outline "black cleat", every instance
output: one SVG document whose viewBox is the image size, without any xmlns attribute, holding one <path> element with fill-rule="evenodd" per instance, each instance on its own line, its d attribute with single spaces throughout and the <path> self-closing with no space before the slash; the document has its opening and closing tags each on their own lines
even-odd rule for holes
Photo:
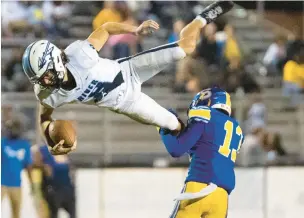
<svg viewBox="0 0 304 218">
<path fill-rule="evenodd" d="M 215 2 L 206 7 L 200 15 L 202 17 L 205 19 L 206 19 L 207 23 L 208 24 L 212 22 L 222 15 L 228 12 L 233 8 L 234 4 L 232 1 L 218 1 L 216 2 Z"/>
</svg>

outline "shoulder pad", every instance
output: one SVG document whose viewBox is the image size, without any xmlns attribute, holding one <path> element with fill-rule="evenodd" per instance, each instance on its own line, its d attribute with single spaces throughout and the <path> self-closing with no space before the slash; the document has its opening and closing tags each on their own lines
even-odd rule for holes
<svg viewBox="0 0 304 218">
<path fill-rule="evenodd" d="M 191 120 L 193 119 L 197 121 L 209 122 L 211 118 L 211 111 L 209 107 L 204 106 L 201 106 L 197 107 L 193 107 L 193 108 L 189 110 L 188 114 L 189 120 Z"/>
<path fill-rule="evenodd" d="M 71 44 L 65 49 L 65 53 L 66 53 L 70 60 L 70 64 L 72 64 L 74 60 L 75 61 L 81 65 L 81 67 L 85 68 L 87 69 L 92 67 L 96 64 L 97 64 L 99 60 L 99 56 L 97 52 L 93 46 L 86 40 L 82 41 L 81 40 L 77 40 Z"/>
</svg>

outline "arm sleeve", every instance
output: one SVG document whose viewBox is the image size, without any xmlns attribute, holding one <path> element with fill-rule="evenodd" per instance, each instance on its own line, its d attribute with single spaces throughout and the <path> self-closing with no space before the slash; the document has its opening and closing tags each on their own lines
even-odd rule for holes
<svg viewBox="0 0 304 218">
<path fill-rule="evenodd" d="M 189 124 L 187 128 L 180 134 L 178 136 L 174 136 L 170 134 L 165 135 L 161 133 L 161 138 L 168 152 L 169 152 L 172 157 L 179 157 L 181 156 L 192 148 L 200 138 L 202 134 L 201 134 L 204 129 L 206 124 L 204 123 L 198 122 L 194 122 L 190 124 Z"/>
</svg>

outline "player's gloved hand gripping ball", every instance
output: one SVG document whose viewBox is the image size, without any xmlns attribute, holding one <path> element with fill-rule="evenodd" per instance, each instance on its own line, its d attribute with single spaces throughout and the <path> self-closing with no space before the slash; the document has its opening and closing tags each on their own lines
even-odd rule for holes
<svg viewBox="0 0 304 218">
<path fill-rule="evenodd" d="M 67 154 L 72 151 L 76 149 L 77 145 L 77 135 L 71 121 L 65 120 L 55 120 L 50 123 L 49 128 L 49 136 L 52 141 L 54 145 L 50 147 L 49 148 L 51 154 L 54 155 L 58 155 Z"/>
<path fill-rule="evenodd" d="M 181 130 L 179 131 L 174 131 L 164 128 L 159 128 L 159 133 L 165 135 L 170 134 L 174 135 L 178 135 L 180 132 L 184 130 L 186 126 L 185 126 L 184 122 L 180 119 L 176 111 L 171 108 L 167 110 L 176 116 L 181 126 Z"/>
</svg>

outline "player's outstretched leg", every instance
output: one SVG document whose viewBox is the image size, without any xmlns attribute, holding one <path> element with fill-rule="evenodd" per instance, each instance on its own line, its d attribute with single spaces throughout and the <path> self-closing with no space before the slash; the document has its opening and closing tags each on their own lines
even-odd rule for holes
<svg viewBox="0 0 304 218">
<path fill-rule="evenodd" d="M 199 35 L 201 29 L 207 24 L 213 21 L 220 16 L 227 12 L 233 7 L 233 3 L 229 1 L 220 1 L 212 4 L 205 8 L 202 13 L 182 30 L 180 36 L 180 40 L 174 43 L 164 45 L 154 48 L 148 50 L 140 53 L 132 57 L 125 58 L 118 61 L 120 63 L 127 61 L 129 61 L 133 71 L 137 74 L 141 83 L 145 82 L 164 69 L 169 65 L 184 58 L 187 55 L 191 54 L 195 49 Z"/>
<path fill-rule="evenodd" d="M 180 40 L 178 41 L 178 45 L 184 50 L 187 55 L 191 54 L 195 49 L 198 38 L 199 40 L 199 35 L 201 30 L 205 25 L 210 23 L 217 19 L 220 16 L 226 13 L 231 10 L 234 4 L 232 1 L 219 1 L 214 3 L 213 3 L 204 9 L 202 13 L 197 16 L 194 20 L 183 28 L 180 34 Z"/>
<path fill-rule="evenodd" d="M 120 112 L 121 113 L 140 123 L 150 125 L 155 125 L 155 126 L 168 129 L 172 131 L 177 130 L 179 131 L 182 127 L 182 126 L 176 116 L 174 115 L 166 109 L 161 106 L 151 98 L 145 94 L 144 93 L 140 93 L 140 94 L 136 101 L 132 102 L 127 108 Z"/>
</svg>

